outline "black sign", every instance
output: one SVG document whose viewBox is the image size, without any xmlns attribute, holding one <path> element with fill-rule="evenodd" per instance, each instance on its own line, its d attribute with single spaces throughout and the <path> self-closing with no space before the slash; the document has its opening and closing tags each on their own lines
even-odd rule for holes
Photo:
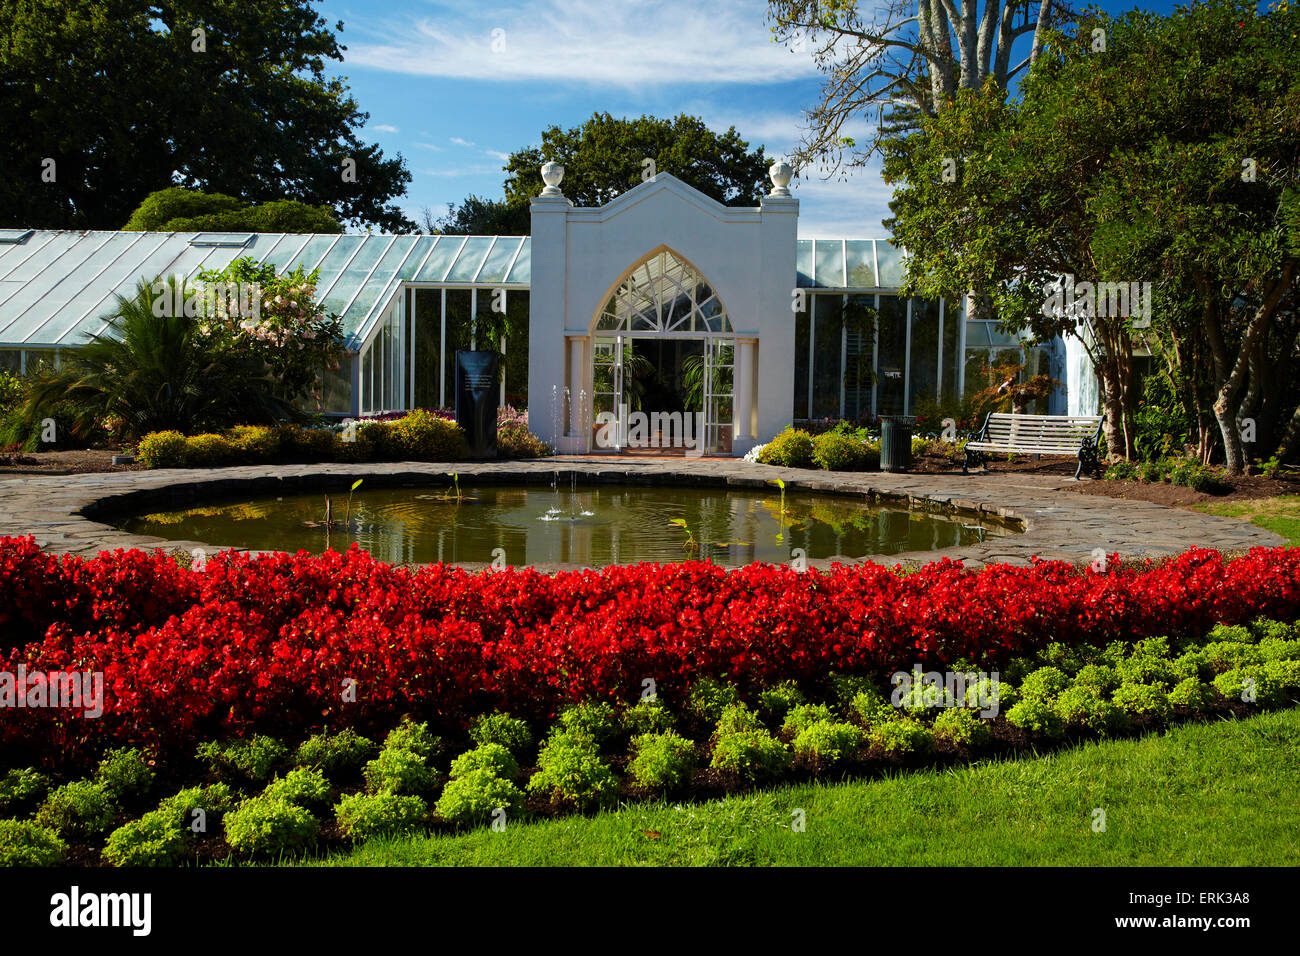
<svg viewBox="0 0 1300 956">
<path fill-rule="evenodd" d="M 470 458 L 492 458 L 497 456 L 496 440 L 498 409 L 498 364 L 496 355 L 489 352 L 458 350 L 456 354 L 456 419 L 467 435 Z"/>
</svg>

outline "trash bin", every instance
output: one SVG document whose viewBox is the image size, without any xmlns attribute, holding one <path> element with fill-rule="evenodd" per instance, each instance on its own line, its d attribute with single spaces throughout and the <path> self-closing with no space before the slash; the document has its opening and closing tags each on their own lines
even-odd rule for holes
<svg viewBox="0 0 1300 956">
<path fill-rule="evenodd" d="M 917 419 L 912 416 L 891 415 L 881 417 L 881 470 L 885 472 L 906 472 L 911 465 L 911 443 L 912 431 Z"/>
</svg>

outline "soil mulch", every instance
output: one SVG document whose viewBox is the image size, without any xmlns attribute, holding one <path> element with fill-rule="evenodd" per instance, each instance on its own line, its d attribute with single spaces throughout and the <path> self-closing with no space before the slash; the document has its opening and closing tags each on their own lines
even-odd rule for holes
<svg viewBox="0 0 1300 956">
<path fill-rule="evenodd" d="M 1185 507 L 1210 502 L 1244 501 L 1300 493 L 1300 477 L 1267 478 L 1262 476 L 1246 475 L 1231 478 L 1221 477 L 1222 486 L 1213 492 L 1199 492 L 1187 487 L 1164 482 L 1123 481 L 1085 478 L 1077 482 L 1063 482 L 1062 489 L 1077 493 L 1143 501 L 1168 506 Z M 1078 459 L 1062 457 L 1044 457 L 1039 460 L 1022 457 L 1011 461 L 1001 460 L 993 462 L 987 471 L 974 470 L 973 474 L 1019 474 L 1040 475 L 1073 479 Z M 947 456 L 927 454 L 915 460 L 910 471 L 917 474 L 950 474 L 961 469 L 959 464 Z"/>
<path fill-rule="evenodd" d="M 113 455 L 124 454 L 121 448 L 58 451 L 30 452 L 0 452 L 0 478 L 21 475 L 61 475 L 145 470 L 144 465 L 112 465 Z"/>
</svg>

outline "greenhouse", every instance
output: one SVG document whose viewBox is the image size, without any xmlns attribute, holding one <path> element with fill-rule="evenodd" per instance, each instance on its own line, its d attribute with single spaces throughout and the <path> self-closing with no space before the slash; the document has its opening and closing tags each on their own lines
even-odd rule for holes
<svg viewBox="0 0 1300 956">
<path fill-rule="evenodd" d="M 986 321 L 965 321 L 960 301 L 934 302 L 899 297 L 903 253 L 884 239 L 798 239 L 798 204 L 774 170 L 772 193 L 752 210 L 724 206 L 664 173 L 598 208 L 576 207 L 563 196 L 554 170 L 542 196 L 533 201 L 532 236 L 327 235 L 0 230 L 0 369 L 27 372 L 104 332 L 117 295 L 132 296 L 139 282 L 221 268 L 237 258 L 318 272 L 317 297 L 344 322 L 349 357 L 339 372 L 324 371 L 323 412 L 338 417 L 454 405 L 455 351 L 480 347 L 477 332 L 488 312 L 504 314 L 500 401 L 531 410 L 534 431 L 569 452 L 594 451 L 592 424 L 601 412 L 676 410 L 703 414 L 709 454 L 740 455 L 793 420 L 864 418 L 879 414 L 923 414 L 987 386 L 990 367 L 1014 364 L 1066 381 L 1064 344 L 1026 345 Z M 1034 411 L 1064 413 L 1068 399 L 1063 388 Z"/>
</svg>

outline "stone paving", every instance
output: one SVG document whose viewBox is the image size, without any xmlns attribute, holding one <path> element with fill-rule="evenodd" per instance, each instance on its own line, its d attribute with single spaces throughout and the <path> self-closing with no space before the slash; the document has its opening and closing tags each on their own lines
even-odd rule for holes
<svg viewBox="0 0 1300 956">
<path fill-rule="evenodd" d="M 51 551 L 88 555 L 118 548 L 221 549 L 222 542 L 185 542 L 128 534 L 112 524 L 133 514 L 185 508 L 221 499 L 346 491 L 355 479 L 364 476 L 367 486 L 445 486 L 448 471 L 482 483 L 550 483 L 557 470 L 565 484 L 575 472 L 579 483 L 682 483 L 759 488 L 772 479 L 783 478 L 788 493 L 805 490 L 961 515 L 1005 519 L 1024 531 L 967 546 L 886 556 L 858 555 L 808 561 L 814 568 L 875 558 L 886 564 L 926 562 L 947 556 L 976 567 L 991 563 L 1026 564 L 1032 556 L 1087 563 L 1096 548 L 1130 557 L 1170 555 L 1195 545 L 1233 552 L 1285 543 L 1281 537 L 1247 522 L 1147 503 L 1071 492 L 1072 478 L 1015 473 L 959 474 L 830 473 L 751 464 L 737 459 L 701 459 L 594 456 L 564 456 L 533 461 L 284 465 L 0 478 L 0 536 L 32 534 L 39 545 Z"/>
</svg>

